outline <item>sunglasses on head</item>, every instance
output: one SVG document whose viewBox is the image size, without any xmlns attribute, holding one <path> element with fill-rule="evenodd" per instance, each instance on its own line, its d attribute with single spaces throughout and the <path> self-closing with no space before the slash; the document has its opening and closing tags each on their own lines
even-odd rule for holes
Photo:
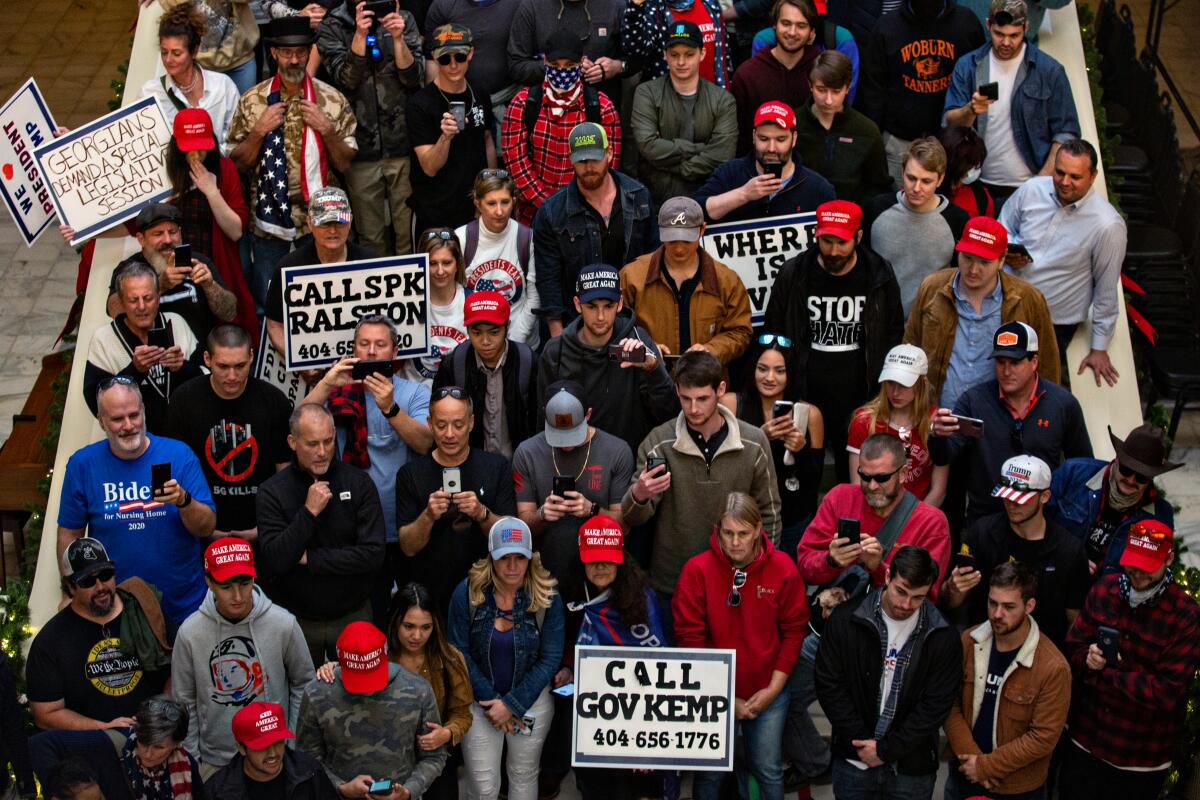
<svg viewBox="0 0 1200 800">
<path fill-rule="evenodd" d="M 136 386 L 136 382 L 132 379 L 123 375 L 115 375 L 100 382 L 97 389 L 104 391 L 117 384 L 129 386 Z"/>
<path fill-rule="evenodd" d="M 1150 482 L 1150 478 L 1142 474 L 1131 468 L 1124 466 L 1118 460 L 1118 469 L 1121 476 L 1126 478 L 1130 478 L 1141 484 L 1147 484 Z"/>
<path fill-rule="evenodd" d="M 744 570 L 738 569 L 734 569 L 731 591 L 727 599 L 727 606 L 735 608 L 741 605 L 741 595 L 739 591 L 745 584 L 747 579 L 747 574 Z"/>
<path fill-rule="evenodd" d="M 438 389 L 433 392 L 433 400 L 438 400 L 450 397 L 459 400 L 463 400 L 467 398 L 465 390 L 456 386 L 446 386 Z"/>
<path fill-rule="evenodd" d="M 433 229 L 424 231 L 421 235 L 422 240 L 427 240 L 440 239 L 444 241 L 455 241 L 456 237 L 453 231 L 449 229 Z"/>
<path fill-rule="evenodd" d="M 436 60 L 440 65 L 445 66 L 449 65 L 452 60 L 457 63 L 461 64 L 466 62 L 468 58 L 468 54 L 460 52 L 454 53 L 445 53 L 437 57 Z"/>
<path fill-rule="evenodd" d="M 864 472 L 861 468 L 856 471 L 862 484 L 875 483 L 881 485 L 888 481 L 898 472 L 904 467 L 902 465 L 895 470 L 885 473 L 872 474 Z"/>
<path fill-rule="evenodd" d="M 506 179 L 510 177 L 510 173 L 504 169 L 484 169 L 479 174 L 479 178 L 484 179 L 490 179 L 495 178 L 502 179 Z"/>
<path fill-rule="evenodd" d="M 763 334 L 757 337 L 757 344 L 765 346 L 776 345 L 785 349 L 789 349 L 793 346 L 793 342 L 789 337 L 777 334 Z"/>
<path fill-rule="evenodd" d="M 96 582 L 105 583 L 113 579 L 115 575 L 115 570 L 111 568 L 104 568 L 81 578 L 70 580 L 74 585 L 82 589 L 89 589 L 96 585 Z"/>
</svg>

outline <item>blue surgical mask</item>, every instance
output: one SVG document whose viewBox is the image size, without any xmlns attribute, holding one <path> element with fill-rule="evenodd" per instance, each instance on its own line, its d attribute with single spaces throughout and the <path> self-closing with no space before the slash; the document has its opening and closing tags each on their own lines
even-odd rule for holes
<svg viewBox="0 0 1200 800">
<path fill-rule="evenodd" d="M 967 171 L 962 180 L 962 184 L 966 185 L 974 183 L 980 177 L 982 170 L 980 166 L 977 166 Z"/>
<path fill-rule="evenodd" d="M 560 92 L 567 92 L 574 88 L 581 80 L 581 66 L 576 66 L 567 68 L 547 66 L 546 71 L 547 80 L 552 88 Z"/>
</svg>

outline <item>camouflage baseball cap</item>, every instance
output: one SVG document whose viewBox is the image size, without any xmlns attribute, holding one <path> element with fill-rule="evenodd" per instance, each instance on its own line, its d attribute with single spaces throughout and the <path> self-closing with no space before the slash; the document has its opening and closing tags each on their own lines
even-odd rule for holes
<svg viewBox="0 0 1200 800">
<path fill-rule="evenodd" d="M 999 25 L 1023 25 L 1027 23 L 1028 11 L 1026 0 L 991 0 L 987 19 L 992 23 Z"/>
<path fill-rule="evenodd" d="M 462 25 L 451 23 L 447 23 L 436 28 L 433 34 L 433 44 L 432 55 L 435 59 L 444 54 L 461 52 L 466 53 L 472 49 L 473 39 L 470 29 Z"/>
</svg>

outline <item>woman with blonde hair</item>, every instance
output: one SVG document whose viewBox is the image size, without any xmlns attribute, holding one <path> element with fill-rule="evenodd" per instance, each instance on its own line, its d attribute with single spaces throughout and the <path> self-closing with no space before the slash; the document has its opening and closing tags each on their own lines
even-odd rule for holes
<svg viewBox="0 0 1200 800">
<path fill-rule="evenodd" d="M 462 742 L 469 798 L 473 800 L 496 800 L 500 790 L 500 769 L 506 744 L 510 800 L 537 800 L 539 761 L 553 714 L 549 686 L 561 664 L 564 644 L 564 612 L 555 581 L 532 548 L 532 532 L 522 520 L 503 516 L 489 531 L 489 557 L 476 562 L 452 595 L 448 618 L 449 640 L 465 655 L 476 702 L 471 707 L 473 721 Z"/>
<path fill-rule="evenodd" d="M 460 240 L 452 230 L 443 227 L 426 229 L 417 239 L 416 252 L 425 252 L 429 257 L 427 274 L 428 300 L 429 352 L 405 362 L 403 377 L 428 386 L 432 385 L 442 358 L 460 344 L 468 340 L 464 319 L 465 287 L 465 264 Z"/>
<path fill-rule="evenodd" d="M 922 349 L 910 344 L 900 344 L 888 352 L 879 379 L 882 388 L 876 398 L 858 409 L 852 417 L 847 439 L 851 483 L 860 484 L 859 449 L 867 437 L 875 433 L 887 433 L 899 438 L 904 445 L 907 458 L 902 475 L 904 488 L 929 505 L 939 507 L 945 498 L 949 469 L 948 465 L 935 466 L 928 451 L 925 434 L 930 428 L 932 411 L 937 407 L 937 398 L 927 377 L 928 359 Z"/>
</svg>

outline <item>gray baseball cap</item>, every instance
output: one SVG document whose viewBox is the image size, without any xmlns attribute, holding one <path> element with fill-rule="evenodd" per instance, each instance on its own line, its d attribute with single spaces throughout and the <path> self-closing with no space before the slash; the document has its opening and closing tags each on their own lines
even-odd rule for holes
<svg viewBox="0 0 1200 800">
<path fill-rule="evenodd" d="M 552 393 L 545 407 L 545 432 L 547 441 L 553 448 L 580 447 L 587 439 L 587 429 L 586 410 L 581 400 L 566 386 L 562 386 Z"/>
<path fill-rule="evenodd" d="M 658 215 L 658 222 L 660 230 L 660 240 L 664 242 L 677 241 L 694 242 L 699 240 L 704 219 L 703 211 L 698 203 L 690 197 L 678 196 L 667 200 L 660 209 Z"/>
<path fill-rule="evenodd" d="M 501 517 L 491 528 L 489 534 L 489 555 L 493 561 L 497 561 L 510 554 L 517 554 L 532 559 L 532 534 L 530 529 L 524 521 L 514 517 Z"/>
</svg>

